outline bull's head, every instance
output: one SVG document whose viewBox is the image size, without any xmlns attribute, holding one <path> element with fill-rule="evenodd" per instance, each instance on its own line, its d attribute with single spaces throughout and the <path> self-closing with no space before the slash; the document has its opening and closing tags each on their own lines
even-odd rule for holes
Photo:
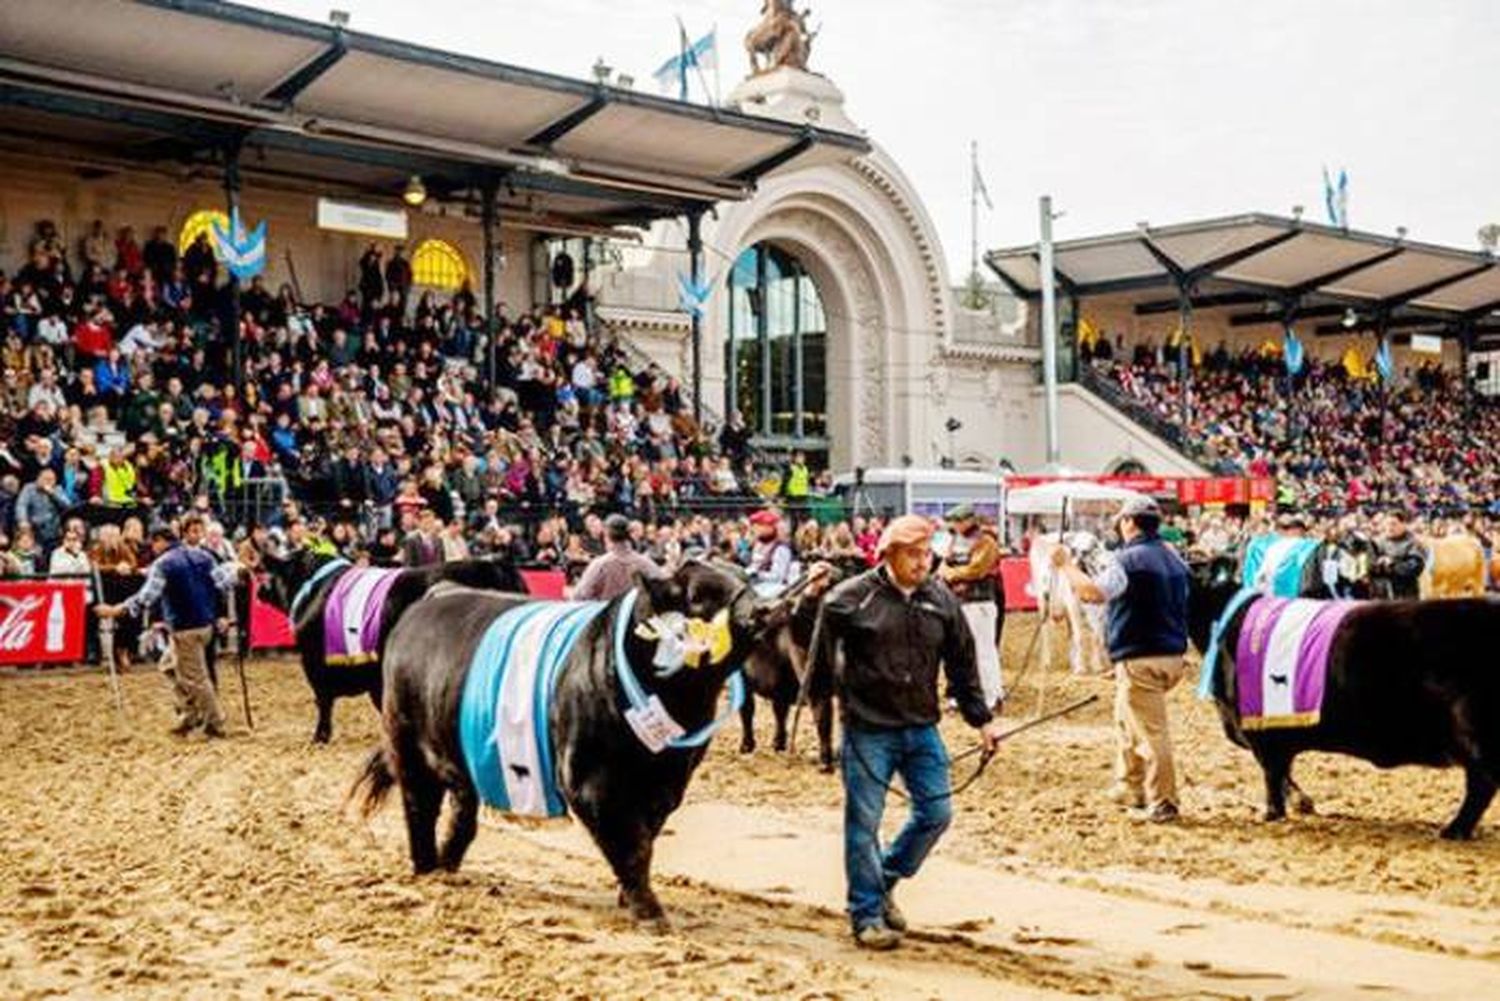
<svg viewBox="0 0 1500 1001">
<path fill-rule="evenodd" d="M 659 675 L 667 676 L 682 668 L 718 668 L 739 663 L 753 644 L 771 626 L 783 605 L 782 601 L 758 597 L 744 576 L 719 565 L 690 559 L 666 578 L 637 578 L 640 595 L 636 603 L 634 637 L 653 647 L 652 657 Z"/>
<path fill-rule="evenodd" d="M 1228 555 L 1214 556 L 1195 556 L 1189 560 L 1190 580 L 1188 623 L 1190 637 L 1200 652 L 1207 651 L 1213 626 L 1239 588 L 1238 562 Z"/>
</svg>

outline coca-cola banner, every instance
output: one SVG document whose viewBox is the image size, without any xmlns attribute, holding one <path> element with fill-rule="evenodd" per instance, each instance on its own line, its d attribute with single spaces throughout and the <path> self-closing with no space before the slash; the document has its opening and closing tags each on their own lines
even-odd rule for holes
<svg viewBox="0 0 1500 1001">
<path fill-rule="evenodd" d="M 0 665 L 20 665 L 82 661 L 85 655 L 86 607 L 86 586 L 84 581 L 13 580 L 0 582 Z"/>
</svg>

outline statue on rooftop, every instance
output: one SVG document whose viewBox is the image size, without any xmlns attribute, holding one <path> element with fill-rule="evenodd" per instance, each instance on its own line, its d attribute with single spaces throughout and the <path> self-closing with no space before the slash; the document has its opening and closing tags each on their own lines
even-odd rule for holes
<svg viewBox="0 0 1500 1001">
<path fill-rule="evenodd" d="M 745 44 L 752 68 L 752 75 L 757 76 L 782 67 L 806 71 L 811 44 L 817 33 L 806 26 L 810 11 L 797 12 L 793 0 L 763 0 L 761 21 L 746 34 Z"/>
</svg>

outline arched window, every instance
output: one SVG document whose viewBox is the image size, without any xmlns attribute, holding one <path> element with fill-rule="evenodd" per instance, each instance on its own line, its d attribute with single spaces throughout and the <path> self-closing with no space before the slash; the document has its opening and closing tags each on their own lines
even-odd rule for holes
<svg viewBox="0 0 1500 1001">
<path fill-rule="evenodd" d="M 470 268 L 462 252 L 452 244 L 440 239 L 426 239 L 419 244 L 412 258 L 413 281 L 415 285 L 428 287 L 447 292 L 457 292 L 470 276 Z"/>
<path fill-rule="evenodd" d="M 212 247 L 214 236 L 212 225 L 216 223 L 227 232 L 229 228 L 229 217 L 225 212 L 215 209 L 203 209 L 194 212 L 186 219 L 179 233 L 178 246 L 179 255 L 185 253 L 200 233 L 207 235 Z"/>
<path fill-rule="evenodd" d="M 814 282 L 798 258 L 771 244 L 758 244 L 742 252 L 729 272 L 729 324 L 726 410 L 740 410 L 753 434 L 783 444 L 815 451 L 827 446 L 826 320 L 822 300 Z"/>
</svg>

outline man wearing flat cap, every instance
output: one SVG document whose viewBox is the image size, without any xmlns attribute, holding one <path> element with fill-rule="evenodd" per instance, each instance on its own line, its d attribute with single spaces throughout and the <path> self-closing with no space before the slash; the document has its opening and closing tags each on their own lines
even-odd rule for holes
<svg viewBox="0 0 1500 1001">
<path fill-rule="evenodd" d="M 1116 696 L 1114 712 L 1117 729 L 1116 784 L 1109 795 L 1119 804 L 1141 811 L 1137 816 L 1157 823 L 1177 820 L 1179 808 L 1165 697 L 1186 673 L 1187 621 L 1189 570 L 1177 553 L 1160 539 L 1161 512 L 1154 500 L 1140 496 L 1126 501 L 1115 518 L 1123 545 L 1116 558 L 1092 578 L 1075 565 L 1065 547 L 1058 547 L 1052 558 L 1082 601 L 1107 604 L 1106 647 L 1115 666 Z"/>
<path fill-rule="evenodd" d="M 982 521 L 971 505 L 963 504 L 948 511 L 947 520 L 954 533 L 953 541 L 944 555 L 940 575 L 958 597 L 974 638 L 979 676 L 987 700 L 992 707 L 1004 697 L 999 653 L 1004 613 L 999 572 L 1002 556 L 999 544 L 992 529 Z"/>
<path fill-rule="evenodd" d="M 857 944 L 868 949 L 896 948 L 907 925 L 891 896 L 897 881 L 913 877 L 952 819 L 949 759 L 937 727 L 940 715 L 939 668 L 947 675 L 948 689 L 967 723 L 979 729 L 987 751 L 998 745 L 1000 730 L 978 680 L 973 639 L 953 591 L 930 575 L 932 526 L 926 519 L 906 515 L 889 523 L 878 544 L 879 566 L 839 584 L 822 601 L 823 630 L 813 669 L 833 672 L 843 718 L 842 778 L 845 790 L 845 858 L 849 915 Z M 898 775 L 913 804 L 906 823 L 894 840 L 882 848 L 879 833 L 887 790 Z"/>
</svg>

